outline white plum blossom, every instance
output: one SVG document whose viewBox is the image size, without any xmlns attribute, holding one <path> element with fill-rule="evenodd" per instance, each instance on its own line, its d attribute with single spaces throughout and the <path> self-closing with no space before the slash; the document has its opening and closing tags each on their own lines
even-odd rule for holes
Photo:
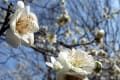
<svg viewBox="0 0 120 80">
<path fill-rule="evenodd" d="M 82 75 L 87 75 L 91 73 L 95 67 L 95 62 L 92 56 L 90 55 L 87 54 L 89 53 L 80 50 L 78 49 L 73 49 L 69 51 L 67 52 L 68 51 L 64 51 L 60 52 L 58 59 L 61 63 L 63 63 L 63 66 L 64 64 L 67 70 L 67 68 L 72 71 L 74 72 L 72 73 L 76 73 Z M 64 58 L 61 57 L 64 56 Z M 64 62 L 62 62 L 63 60 Z M 71 72 L 70 73 L 71 75 Z"/>
<path fill-rule="evenodd" d="M 30 12 L 30 6 L 24 6 L 24 3 L 22 1 L 18 1 L 17 4 L 16 11 L 11 18 L 10 23 L 10 29 L 7 30 L 6 35 L 7 41 L 11 46 L 16 48 L 17 47 L 21 44 L 25 44 L 23 45 L 28 46 L 33 45 L 34 41 L 34 32 L 38 31 L 39 29 L 38 21 L 36 15 L 34 13 Z"/>
<path fill-rule="evenodd" d="M 80 77 L 80 78 L 84 76 L 88 76 L 87 75 L 92 73 L 95 67 L 95 62 L 92 56 L 88 54 L 88 53 L 81 50 L 75 49 L 71 49 L 73 50 L 62 50 L 59 54 L 54 63 L 52 62 L 51 64 L 53 65 L 57 65 L 57 67 L 63 66 L 61 68 L 60 67 L 58 72 L 57 70 L 57 80 L 66 80 L 64 79 L 65 75 L 70 75 L 78 77 Z M 56 64 L 57 61 L 60 65 L 60 66 Z M 50 65 L 50 62 L 49 65 L 47 61 L 47 63 L 49 67 Z M 57 68 L 53 67 L 51 67 L 55 69 Z"/>
</svg>

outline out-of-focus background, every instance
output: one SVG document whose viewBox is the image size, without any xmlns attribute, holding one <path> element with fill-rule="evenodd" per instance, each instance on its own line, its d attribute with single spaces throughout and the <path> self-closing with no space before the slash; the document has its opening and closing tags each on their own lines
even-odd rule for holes
<svg viewBox="0 0 120 80">
<path fill-rule="evenodd" d="M 104 65 L 106 71 L 102 75 L 101 73 L 96 75 L 97 76 L 90 76 L 90 80 L 120 80 L 120 74 L 118 78 L 118 73 L 114 73 L 109 69 L 113 70 L 109 66 L 112 65 L 111 61 L 117 61 L 117 63 L 120 68 L 120 60 L 119 62 L 120 57 L 120 36 L 119 37 L 120 31 L 120 0 L 64 0 L 65 2 L 65 6 L 61 6 L 61 1 L 63 0 L 25 0 L 25 5 L 30 5 L 31 11 L 35 13 L 37 15 L 39 23 L 39 27 L 42 28 L 44 27 L 48 33 L 56 34 L 57 36 L 57 40 L 59 40 L 65 42 L 66 44 L 70 44 L 79 43 L 81 39 L 86 38 L 88 41 L 94 38 L 94 34 L 96 30 L 103 29 L 105 30 L 105 36 L 104 40 L 105 46 L 100 48 L 107 52 L 107 57 L 101 60 L 107 60 L 108 64 L 103 64 L 103 67 Z M 45 76 L 47 75 L 48 69 L 46 65 L 45 64 L 45 59 L 43 55 L 39 52 L 38 52 L 33 49 L 22 45 L 18 48 L 17 49 L 12 47 L 6 42 L 5 34 L 0 37 L 0 80 L 45 80 Z M 18 0 L 0 0 L 0 26 L 2 26 L 6 15 L 6 10 L 10 2 L 11 3 L 12 2 L 15 6 Z M 59 16 L 60 16 L 62 11 L 67 11 L 67 12 L 71 19 L 71 21 L 61 26 L 56 25 L 56 21 Z M 43 46 L 48 47 L 46 48 L 51 48 L 51 44 L 47 42 L 44 46 L 39 40 L 36 43 L 36 45 Z M 78 48 L 88 47 L 88 51 L 89 50 L 94 47 L 96 50 L 100 47 L 97 47 L 94 42 L 91 46 L 81 46 Z M 111 79 L 110 75 L 114 76 Z M 49 46 L 46 45 L 50 44 L 49 45 Z M 115 57 L 118 56 L 119 56 L 119 57 Z"/>
</svg>

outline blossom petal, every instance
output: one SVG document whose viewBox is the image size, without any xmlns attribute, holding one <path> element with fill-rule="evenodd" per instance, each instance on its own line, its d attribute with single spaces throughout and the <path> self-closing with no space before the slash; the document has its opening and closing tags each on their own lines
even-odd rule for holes
<svg viewBox="0 0 120 80">
<path fill-rule="evenodd" d="M 21 40 L 22 44 L 24 44 L 26 46 L 30 46 L 34 44 L 34 34 L 33 33 L 29 33 L 27 34 L 22 36 Z"/>
<path fill-rule="evenodd" d="M 84 75 L 88 75 L 89 73 L 85 70 L 84 70 L 81 68 L 77 68 L 72 66 L 71 69 L 72 70 L 74 71 L 74 75 L 76 73 L 77 74 Z M 70 73 L 71 73 L 71 72 L 70 71 Z"/>
<path fill-rule="evenodd" d="M 36 14 L 31 12 L 30 11 L 29 16 L 33 17 L 33 20 L 37 22 L 38 22 L 37 16 L 35 15 Z"/>
<path fill-rule="evenodd" d="M 26 6 L 25 9 L 26 14 L 29 15 L 30 11 L 30 6 Z"/>
<path fill-rule="evenodd" d="M 25 6 L 25 8 L 23 10 L 21 17 L 25 17 L 29 15 L 30 13 L 30 6 Z"/>
<path fill-rule="evenodd" d="M 69 66 L 68 64 L 69 64 L 68 60 L 68 56 L 69 52 L 66 50 L 62 51 L 64 52 L 60 52 L 58 56 L 60 56 L 56 59 L 65 67 L 66 67 L 67 70 Z"/>
<path fill-rule="evenodd" d="M 10 21 L 10 26 L 11 30 L 15 32 L 16 24 L 16 17 L 14 15 Z"/>
<path fill-rule="evenodd" d="M 54 63 L 54 66 L 57 72 L 61 70 L 63 67 L 61 63 L 57 61 Z"/>
<path fill-rule="evenodd" d="M 57 60 L 53 57 L 51 57 L 51 62 L 54 64 L 56 61 Z"/>
<path fill-rule="evenodd" d="M 24 2 L 22 1 L 18 1 L 17 4 L 17 9 L 25 8 L 24 7 Z"/>
<path fill-rule="evenodd" d="M 39 30 L 39 26 L 37 22 L 36 21 L 32 21 L 32 22 L 28 24 L 32 27 L 32 32 L 37 32 Z"/>
<path fill-rule="evenodd" d="M 53 64 L 49 62 L 46 62 L 46 65 L 52 68 L 54 68 Z"/>
<path fill-rule="evenodd" d="M 6 33 L 6 38 L 8 43 L 15 48 L 16 48 L 20 45 L 21 41 L 19 35 L 18 37 L 15 33 L 14 34 L 12 30 L 8 29 Z"/>
<path fill-rule="evenodd" d="M 21 15 L 23 11 L 24 10 L 17 10 L 14 15 L 11 16 L 10 25 L 11 30 L 15 32 L 16 30 L 16 23 L 21 16 Z"/>
<path fill-rule="evenodd" d="M 30 18 L 31 16 L 33 20 L 32 21 L 30 25 L 32 28 L 33 32 L 37 32 L 39 29 L 38 21 L 37 17 L 34 13 L 30 12 L 29 14 Z"/>
</svg>

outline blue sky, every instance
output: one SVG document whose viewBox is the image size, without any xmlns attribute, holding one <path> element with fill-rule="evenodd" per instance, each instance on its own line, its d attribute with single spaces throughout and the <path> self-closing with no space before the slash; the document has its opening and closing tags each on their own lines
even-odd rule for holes
<svg viewBox="0 0 120 80">
<path fill-rule="evenodd" d="M 84 29 L 84 26 L 86 26 L 82 24 L 85 24 L 81 21 L 81 17 L 83 17 L 86 23 L 87 22 L 91 28 L 94 24 L 94 23 L 91 19 L 91 18 L 95 12 L 95 17 L 96 15 L 97 19 L 100 19 L 103 13 L 103 9 L 105 6 L 105 5 L 109 6 L 111 12 L 115 10 L 119 10 L 120 8 L 120 0 L 66 0 L 66 9 L 69 13 L 70 17 L 71 15 L 72 20 L 78 20 L 78 25 L 80 30 Z M 0 61 L 2 61 L 6 60 L 7 56 L 15 54 L 19 54 L 18 58 L 19 57 L 20 57 L 17 61 L 15 58 L 10 58 L 6 64 L 0 64 L 0 75 L 7 73 L 10 71 L 15 71 L 18 63 L 19 63 L 19 60 L 24 63 L 27 64 L 29 64 L 28 67 L 32 66 L 30 65 L 32 64 L 28 61 L 24 61 L 21 57 L 23 57 L 29 60 L 29 59 L 35 62 L 36 63 L 40 64 L 42 69 L 44 69 L 44 71 L 46 71 L 46 67 L 44 63 L 43 64 L 44 60 L 43 57 L 41 54 L 37 55 L 34 53 L 38 53 L 29 48 L 23 46 L 19 47 L 21 48 L 15 49 L 10 46 L 4 41 L 0 42 Z M 106 32 L 107 36 L 107 40 L 110 41 L 113 39 L 113 40 L 116 40 L 116 44 L 115 44 L 118 49 L 120 48 L 120 44 L 119 46 L 120 40 L 119 41 L 120 35 L 119 37 L 120 30 L 120 26 L 119 28 L 120 22 L 119 24 L 120 19 L 120 15 L 118 14 L 119 15 L 115 15 L 113 19 L 104 22 L 100 25 L 96 27 L 98 27 L 103 28 Z M 46 11 L 49 9 L 40 8 L 43 7 L 47 2 L 47 8 L 48 8 L 60 1 L 58 0 L 34 0 L 33 2 L 34 4 L 27 3 L 31 6 L 31 10 L 36 13 L 37 16 L 39 20 L 39 24 L 41 28 L 42 25 L 49 24 L 51 20 L 41 19 L 43 17 L 39 14 L 43 14 L 49 17 L 54 15 L 49 13 L 51 12 L 50 11 Z M 5 4 L 2 3 L 2 0 L 0 0 L 0 6 L 6 7 L 8 6 L 6 5 L 10 3 Z M 73 25 L 73 22 L 70 23 L 65 26 L 71 26 L 70 30 L 73 31 L 72 29 L 73 29 L 71 25 Z M 16 0 L 9 0 L 9 2 L 12 2 L 11 1 L 15 3 L 18 1 Z M 55 26 L 51 26 L 47 29 L 53 29 L 54 27 Z M 78 39 L 77 35 L 75 36 L 72 36 L 72 38 L 76 38 Z M 92 9 L 88 6 L 92 5 L 94 9 Z M 31 71 L 32 68 L 29 68 L 28 72 Z M 114 37 L 112 36 L 116 36 L 118 38 L 114 39 Z M 68 41 L 69 43 L 68 39 L 66 39 L 66 43 Z M 71 39 L 70 37 L 69 40 Z M 36 59 L 38 58 L 39 60 Z M 72 34 L 74 35 L 74 33 Z M 110 53 L 112 53 L 111 51 Z M 92 10 L 94 11 L 91 11 Z M 116 35 L 117 33 L 117 36 Z M 109 45 L 109 42 L 108 43 Z M 38 61 L 40 62 L 37 62 Z"/>
</svg>

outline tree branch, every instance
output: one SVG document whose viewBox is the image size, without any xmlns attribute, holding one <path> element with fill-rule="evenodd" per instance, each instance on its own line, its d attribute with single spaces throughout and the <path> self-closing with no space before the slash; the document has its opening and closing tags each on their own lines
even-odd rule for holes
<svg viewBox="0 0 120 80">
<path fill-rule="evenodd" d="M 0 36 L 9 28 L 9 24 L 11 12 L 13 11 L 13 5 L 14 4 L 10 3 L 7 10 L 7 14 L 5 18 L 5 20 L 1 28 L 0 32 Z"/>
</svg>

